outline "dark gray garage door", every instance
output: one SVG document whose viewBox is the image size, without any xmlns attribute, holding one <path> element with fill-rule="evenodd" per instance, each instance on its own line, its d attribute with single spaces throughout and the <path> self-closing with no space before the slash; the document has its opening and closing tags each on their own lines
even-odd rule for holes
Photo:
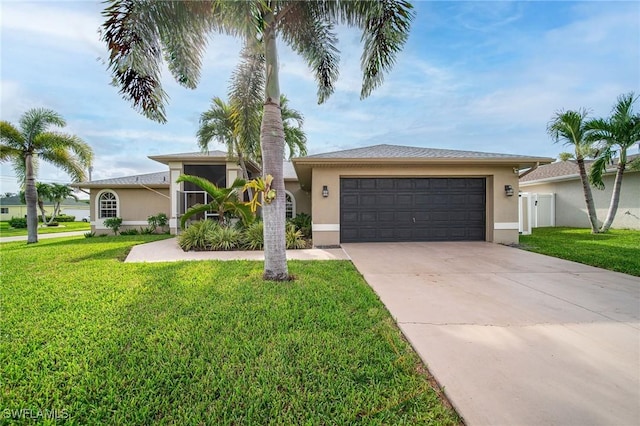
<svg viewBox="0 0 640 426">
<path fill-rule="evenodd" d="M 484 178 L 341 178 L 340 222 L 341 242 L 452 241 L 485 240 L 485 190 L 486 184 Z"/>
</svg>

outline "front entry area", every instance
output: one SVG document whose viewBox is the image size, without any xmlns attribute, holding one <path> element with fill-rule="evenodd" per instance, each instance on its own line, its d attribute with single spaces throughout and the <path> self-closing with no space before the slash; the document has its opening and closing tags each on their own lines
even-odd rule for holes
<svg viewBox="0 0 640 426">
<path fill-rule="evenodd" d="M 340 243 L 362 242 L 459 241 L 484 241 L 486 234 L 486 178 L 340 178 Z"/>
</svg>

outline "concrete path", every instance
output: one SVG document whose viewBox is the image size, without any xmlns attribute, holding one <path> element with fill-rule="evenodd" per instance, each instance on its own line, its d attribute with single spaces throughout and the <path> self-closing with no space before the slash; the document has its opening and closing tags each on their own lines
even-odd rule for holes
<svg viewBox="0 0 640 426">
<path fill-rule="evenodd" d="M 264 252 L 260 251 L 227 251 L 185 252 L 179 247 L 175 238 L 171 238 L 150 243 L 134 246 L 124 262 L 165 262 L 187 260 L 264 260 Z M 287 259 L 292 260 L 343 260 L 348 258 L 342 249 L 305 249 L 303 250 L 287 250 Z"/>
<path fill-rule="evenodd" d="M 343 248 L 379 296 L 468 425 L 640 425 L 640 278 L 617 273 L 490 243 L 446 243 L 344 244 Z"/>
<path fill-rule="evenodd" d="M 43 234 L 39 234 L 38 237 L 39 240 L 43 239 L 58 238 L 74 236 L 81 236 L 90 231 L 85 230 L 83 231 L 75 231 L 55 233 Z M 4 242 L 25 241 L 27 240 L 27 236 L 14 236 L 12 237 L 0 237 L 0 243 Z"/>
</svg>

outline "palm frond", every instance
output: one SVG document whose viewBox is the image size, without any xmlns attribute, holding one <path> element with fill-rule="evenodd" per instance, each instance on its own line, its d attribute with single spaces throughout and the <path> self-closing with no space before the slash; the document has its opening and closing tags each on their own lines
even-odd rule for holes
<svg viewBox="0 0 640 426">
<path fill-rule="evenodd" d="M 576 154 L 576 159 L 586 157 L 590 155 L 592 151 L 591 145 L 591 141 L 586 139 L 585 121 L 589 112 L 585 109 L 561 111 L 555 113 L 551 120 L 547 125 L 547 132 L 555 142 L 563 141 L 565 145 L 573 146 Z"/>
<path fill-rule="evenodd" d="M 87 165 L 76 156 L 72 155 L 70 151 L 66 149 L 58 147 L 53 147 L 39 152 L 38 156 L 43 160 L 56 166 L 64 171 L 76 182 L 82 181 L 86 179 L 86 175 Z"/>
<path fill-rule="evenodd" d="M 230 153 L 234 151 L 235 147 L 235 141 L 231 107 L 218 97 L 214 97 L 211 103 L 211 107 L 206 111 L 201 114 L 199 128 L 197 132 L 197 136 L 198 144 L 203 151 L 208 151 L 209 145 L 212 141 L 216 141 L 226 146 Z"/>
<path fill-rule="evenodd" d="M 178 177 L 175 183 L 188 182 L 196 185 L 206 192 L 211 198 L 215 199 L 219 199 L 224 198 L 225 195 L 224 190 L 205 178 L 197 176 L 183 174 Z"/>
<path fill-rule="evenodd" d="M 50 126 L 63 127 L 67 124 L 66 123 L 62 116 L 53 110 L 41 108 L 34 108 L 25 112 L 20 118 L 19 123 L 22 134 L 27 144 L 31 144 L 36 136 L 46 131 Z"/>
<path fill-rule="evenodd" d="M 6 121 L 0 121 L 0 148 L 4 150 L 8 153 L 12 150 L 20 151 L 24 150 L 25 143 L 25 139 L 20 130 L 10 123 Z M 0 157 L 0 161 L 3 161 L 5 155 L 10 155 L 8 154 L 0 154 L 3 157 Z"/>
<path fill-rule="evenodd" d="M 196 204 L 185 211 L 181 218 L 181 228 L 184 229 L 187 221 L 193 216 L 198 214 L 216 210 L 215 206 L 211 204 Z"/>
<path fill-rule="evenodd" d="M 400 0 L 375 1 L 367 10 L 366 21 L 364 25 L 362 37 L 364 44 L 364 50 L 360 60 L 364 75 L 360 98 L 366 98 L 376 88 L 381 85 L 384 79 L 384 73 L 389 71 L 395 63 L 396 56 L 402 49 L 408 37 L 411 23 L 414 16 L 413 7 L 408 1 Z"/>
<path fill-rule="evenodd" d="M 601 190 L 605 189 L 604 181 L 603 180 L 603 176 L 606 171 L 607 166 L 610 162 L 612 157 L 612 153 L 610 149 L 606 149 L 601 151 L 599 155 L 591 165 L 589 172 L 589 183 L 596 188 Z"/>
<path fill-rule="evenodd" d="M 323 103 L 335 90 L 335 82 L 339 75 L 339 51 L 336 45 L 338 40 L 334 28 L 333 22 L 317 8 L 319 3 L 311 2 L 292 2 L 287 12 L 280 17 L 278 25 L 279 32 L 285 42 L 291 46 L 293 50 L 302 56 L 308 64 L 314 74 L 318 89 L 318 103 Z"/>
</svg>

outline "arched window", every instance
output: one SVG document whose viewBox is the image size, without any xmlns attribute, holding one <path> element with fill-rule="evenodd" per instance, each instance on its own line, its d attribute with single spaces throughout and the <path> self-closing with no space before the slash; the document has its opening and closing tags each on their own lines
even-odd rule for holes
<svg viewBox="0 0 640 426">
<path fill-rule="evenodd" d="M 98 197 L 98 203 L 97 207 L 99 219 L 105 218 L 116 217 L 118 216 L 118 201 L 117 197 L 115 193 L 110 191 L 105 191 L 100 193 Z"/>
<path fill-rule="evenodd" d="M 285 214 L 287 219 L 293 218 L 296 216 L 296 212 L 295 199 L 292 193 L 288 191 L 285 191 Z"/>
</svg>

